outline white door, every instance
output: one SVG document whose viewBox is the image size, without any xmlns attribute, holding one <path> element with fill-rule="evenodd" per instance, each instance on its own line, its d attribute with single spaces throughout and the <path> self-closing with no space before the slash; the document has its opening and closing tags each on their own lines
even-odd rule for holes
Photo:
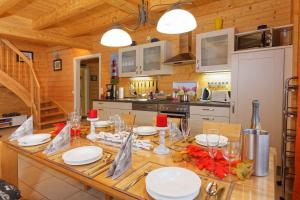
<svg viewBox="0 0 300 200">
<path fill-rule="evenodd" d="M 252 100 L 258 99 L 260 103 L 260 113 L 262 129 L 269 131 L 270 135 L 270 145 L 276 147 L 279 153 L 281 141 L 282 119 L 282 108 L 284 73 L 284 49 L 278 49 L 276 50 L 269 50 L 236 54 L 233 55 L 232 59 L 233 63 L 232 68 L 232 97 L 231 104 L 232 102 L 230 121 L 236 123 L 241 123 L 243 128 L 249 128 L 250 126 L 252 110 Z"/>
</svg>

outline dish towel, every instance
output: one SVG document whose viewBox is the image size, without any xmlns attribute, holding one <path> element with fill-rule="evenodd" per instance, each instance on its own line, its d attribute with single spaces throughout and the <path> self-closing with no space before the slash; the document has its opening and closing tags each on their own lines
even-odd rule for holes
<svg viewBox="0 0 300 200">
<path fill-rule="evenodd" d="M 33 133 L 33 118 L 32 116 L 30 117 L 24 122 L 23 123 L 23 124 L 14 131 L 9 138 L 9 141 L 13 141 L 17 140 L 22 137 L 26 135 L 34 134 Z"/>
<path fill-rule="evenodd" d="M 112 177 L 112 179 L 115 179 L 122 175 L 131 165 L 132 163 L 132 137 L 133 133 L 130 133 L 126 140 L 122 145 L 116 157 L 116 158 L 110 167 L 107 173 L 107 177 L 113 176 Z"/>
<path fill-rule="evenodd" d="M 60 132 L 51 142 L 46 148 L 43 152 L 44 153 L 48 155 L 54 154 L 55 153 L 66 148 L 70 145 L 70 139 L 71 139 L 70 135 L 70 131 L 71 127 L 69 123 L 67 123 L 67 124 Z"/>
</svg>

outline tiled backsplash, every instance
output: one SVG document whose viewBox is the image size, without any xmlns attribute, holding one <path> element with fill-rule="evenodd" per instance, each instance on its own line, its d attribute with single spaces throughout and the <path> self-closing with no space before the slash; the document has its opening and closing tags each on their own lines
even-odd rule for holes
<svg viewBox="0 0 300 200">
<path fill-rule="evenodd" d="M 150 92 L 152 90 L 154 93 L 156 86 L 156 80 L 158 80 L 158 87 L 160 91 L 164 91 L 167 94 L 172 94 L 173 90 L 172 91 L 172 86 L 174 81 L 197 81 L 198 85 L 197 94 L 198 96 L 202 93 L 200 92 L 202 87 L 208 87 L 212 90 L 231 90 L 230 80 L 231 82 L 230 72 L 226 72 L 204 73 L 196 73 L 195 70 L 194 65 L 186 65 L 184 66 L 174 66 L 173 71 L 175 72 L 171 75 L 161 76 L 148 77 L 128 78 L 120 78 L 119 86 L 125 88 L 125 96 L 130 96 L 129 90 L 130 84 L 139 82 L 140 86 L 141 86 L 138 93 Z M 149 81 L 151 86 L 149 88 Z M 154 87 L 152 84 L 154 81 Z"/>
</svg>

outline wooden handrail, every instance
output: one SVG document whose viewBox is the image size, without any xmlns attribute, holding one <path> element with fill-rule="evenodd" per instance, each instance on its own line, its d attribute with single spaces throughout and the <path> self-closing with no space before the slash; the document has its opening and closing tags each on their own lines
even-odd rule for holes
<svg viewBox="0 0 300 200">
<path fill-rule="evenodd" d="M 0 43 L 1 42 L 5 45 L 7 50 L 6 51 L 4 47 L 4 52 L 6 52 L 6 65 L 6 71 L 7 75 L 14 77 L 16 81 L 17 81 L 21 84 L 23 84 L 26 89 L 30 93 L 31 105 L 31 109 L 37 126 L 38 124 L 39 126 L 41 112 L 40 109 L 40 84 L 37 77 L 34 69 L 32 60 L 28 59 L 19 49 L 15 47 L 12 43 L 5 39 L 0 39 Z M 14 62 L 15 61 L 11 62 L 11 57 L 9 52 L 7 48 L 9 48 L 11 52 L 14 52 L 20 59 L 21 57 L 24 62 L 24 64 L 28 65 L 28 68 L 22 68 L 22 64 L 18 63 L 18 70 L 16 73 L 14 67 L 15 66 Z M 9 71 L 9 65 L 12 65 L 12 69 L 10 70 Z M 2 58 L 1 61 L 1 67 L 3 67 L 2 64 Z M 20 74 L 22 70 L 23 74 Z M 9 72 L 10 71 L 11 71 L 11 76 Z M 2 50 L 1 53 L 2 55 Z M 10 55 L 10 60 L 9 58 Z"/>
</svg>

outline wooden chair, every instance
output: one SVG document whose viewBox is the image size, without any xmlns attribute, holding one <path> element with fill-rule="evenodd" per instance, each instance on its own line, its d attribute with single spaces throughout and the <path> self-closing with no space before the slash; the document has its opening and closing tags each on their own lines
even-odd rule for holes
<svg viewBox="0 0 300 200">
<path fill-rule="evenodd" d="M 237 141 L 240 139 L 241 125 L 242 124 L 233 124 L 218 122 L 213 122 L 205 120 L 204 122 L 203 120 L 203 130 L 202 128 L 203 133 L 207 133 L 209 129 L 217 129 L 221 135 L 223 135 L 229 138 L 229 141 Z"/>
<path fill-rule="evenodd" d="M 121 119 L 125 122 L 126 125 L 131 127 L 134 126 L 135 122 L 136 115 L 129 112 L 130 113 L 121 113 L 120 115 Z"/>
</svg>

